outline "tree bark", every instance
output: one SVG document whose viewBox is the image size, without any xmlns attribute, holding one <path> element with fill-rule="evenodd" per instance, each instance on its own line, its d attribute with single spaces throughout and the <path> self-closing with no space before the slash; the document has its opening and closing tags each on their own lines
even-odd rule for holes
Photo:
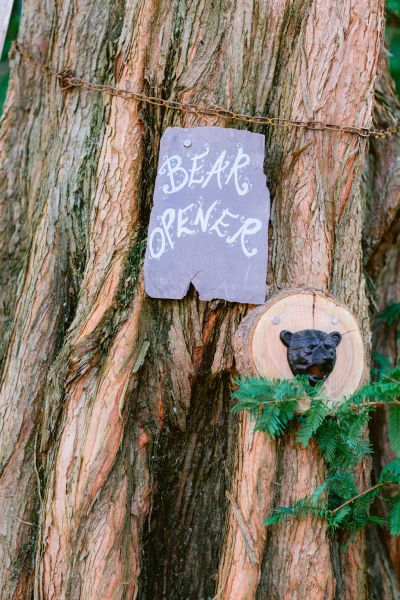
<svg viewBox="0 0 400 600">
<path fill-rule="evenodd" d="M 371 305 L 375 314 L 394 302 L 398 302 L 400 297 L 400 191 L 400 145 L 397 138 L 371 144 L 363 175 L 363 190 L 366 201 L 366 214 L 364 230 L 364 255 L 369 282 Z M 379 549 L 375 552 L 369 551 L 368 562 L 370 563 L 371 587 L 377 597 L 383 598 L 400 597 L 400 546 L 398 537 L 391 537 L 384 532 L 371 528 L 369 532 L 369 547 Z M 378 127 L 389 126 L 400 119 L 400 103 L 388 70 L 386 55 L 382 52 L 380 63 L 379 77 L 376 88 L 375 122 Z M 370 426 L 371 439 L 375 449 L 372 478 L 375 482 L 382 467 L 395 457 L 389 446 L 385 410 L 380 408 Z M 399 361 L 399 343 L 396 327 L 390 327 L 381 320 L 376 320 L 373 327 L 373 350 L 387 357 L 394 366 Z M 384 507 L 377 503 L 377 509 L 381 514 L 385 514 Z"/>
<path fill-rule="evenodd" d="M 253 433 L 251 421 L 231 416 L 230 381 L 235 372 L 232 338 L 248 307 L 220 301 L 201 302 L 193 288 L 182 301 L 154 301 L 144 294 L 142 265 L 161 135 L 167 126 L 210 125 L 240 127 L 244 124 L 175 111 L 80 89 L 62 90 L 56 80 L 15 55 L 0 139 L 1 364 L 0 419 L 0 599 L 62 600 L 219 598 L 239 600 L 299 598 L 367 598 L 368 584 L 364 536 L 359 536 L 344 555 L 340 540 L 329 538 L 324 524 L 309 519 L 266 530 L 261 524 L 273 504 L 287 504 L 310 492 L 324 478 L 324 466 L 314 446 L 302 450 L 289 436 L 274 444 Z M 120 0 L 44 2 L 40 14 L 32 0 L 26 0 L 18 42 L 61 71 L 72 68 L 76 76 L 166 98 L 224 106 L 236 111 L 369 127 L 371 123 L 378 61 L 382 43 L 383 1 L 347 0 L 201 1 Z M 268 291 L 309 287 L 332 293 L 357 315 L 368 346 L 370 331 L 362 243 L 367 194 L 359 187 L 368 143 L 351 134 L 281 128 L 253 128 L 266 134 L 266 167 L 273 200 Z M 368 468 L 360 470 L 360 482 L 368 480 Z M 382 204 L 383 221 L 390 209 Z M 365 187 L 374 189 L 366 176 Z"/>
</svg>

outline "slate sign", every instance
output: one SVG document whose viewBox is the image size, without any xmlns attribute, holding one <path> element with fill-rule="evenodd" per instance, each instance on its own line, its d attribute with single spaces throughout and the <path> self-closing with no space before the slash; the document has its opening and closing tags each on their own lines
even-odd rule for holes
<svg viewBox="0 0 400 600">
<path fill-rule="evenodd" d="M 154 202 L 150 220 L 145 261 L 145 288 L 148 295 L 154 298 L 177 299 L 184 297 L 192 281 L 202 300 L 223 299 L 236 302 L 260 304 L 266 300 L 267 240 L 270 199 L 263 170 L 264 152 L 264 136 L 246 131 L 214 127 L 168 128 L 161 139 L 159 165 L 155 185 Z"/>
</svg>

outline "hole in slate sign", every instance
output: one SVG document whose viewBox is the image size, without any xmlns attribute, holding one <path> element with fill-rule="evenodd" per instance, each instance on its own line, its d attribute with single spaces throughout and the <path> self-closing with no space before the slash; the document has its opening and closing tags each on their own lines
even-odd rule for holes
<svg viewBox="0 0 400 600">
<path fill-rule="evenodd" d="M 319 330 L 309 329 L 293 333 L 286 330 L 280 331 L 280 338 L 282 342 L 287 348 L 287 356 L 289 365 L 291 370 L 294 375 L 306 375 L 310 383 L 313 387 L 319 382 L 324 382 L 332 372 L 336 362 L 336 348 L 340 344 L 342 337 L 339 332 L 327 333 Z"/>
</svg>

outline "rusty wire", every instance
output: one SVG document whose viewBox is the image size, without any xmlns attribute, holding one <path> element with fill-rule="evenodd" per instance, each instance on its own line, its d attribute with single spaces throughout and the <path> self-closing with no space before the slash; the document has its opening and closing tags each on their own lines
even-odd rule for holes
<svg viewBox="0 0 400 600">
<path fill-rule="evenodd" d="M 52 65 L 43 63 L 32 55 L 17 42 L 14 42 L 12 47 L 15 52 L 23 58 L 40 69 L 42 73 L 56 78 L 64 91 L 75 88 L 82 88 L 107 94 L 125 99 L 133 99 L 140 102 L 206 117 L 215 117 L 229 121 L 234 120 L 250 124 L 274 127 L 285 127 L 302 128 L 315 131 L 333 131 L 356 135 L 362 138 L 373 138 L 384 139 L 400 133 L 400 122 L 390 127 L 383 129 L 378 129 L 335 124 L 311 120 L 295 120 L 278 117 L 252 115 L 237 113 L 228 109 L 216 106 L 202 106 L 197 104 L 182 102 L 151 96 L 114 86 L 96 83 L 75 77 L 73 71 L 69 70 L 57 71 Z"/>
</svg>

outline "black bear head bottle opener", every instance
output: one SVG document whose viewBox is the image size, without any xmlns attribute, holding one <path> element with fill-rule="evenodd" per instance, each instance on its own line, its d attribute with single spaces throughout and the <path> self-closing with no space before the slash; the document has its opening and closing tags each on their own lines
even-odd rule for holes
<svg viewBox="0 0 400 600">
<path fill-rule="evenodd" d="M 312 329 L 308 329 L 292 333 L 286 330 L 280 331 L 280 338 L 282 342 L 287 348 L 287 352 L 288 362 L 291 370 L 294 375 L 303 375 L 307 376 L 310 384 L 314 386 L 319 382 L 324 382 L 331 373 L 336 363 L 336 347 L 340 344 L 342 337 L 339 332 L 326 333 L 322 331 Z"/>
</svg>

